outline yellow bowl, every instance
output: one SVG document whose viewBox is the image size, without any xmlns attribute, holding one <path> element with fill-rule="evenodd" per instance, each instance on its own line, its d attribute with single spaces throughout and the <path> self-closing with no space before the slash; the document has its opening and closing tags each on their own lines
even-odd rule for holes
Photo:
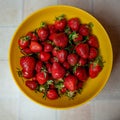
<svg viewBox="0 0 120 120">
<path fill-rule="evenodd" d="M 109 77 L 111 72 L 113 60 L 113 56 L 112 49 L 111 45 L 110 40 L 105 30 L 99 22 L 91 15 L 85 11 L 81 10 L 81 9 L 69 6 L 59 5 L 55 6 L 52 6 L 41 9 L 29 16 L 28 18 L 24 20 L 20 26 L 19 26 L 12 39 L 9 52 L 9 62 L 11 71 L 13 78 L 17 84 L 18 86 L 23 92 L 27 96 L 37 103 L 51 108 L 65 109 L 66 108 L 72 108 L 76 106 L 81 105 L 86 102 L 90 100 L 96 96 L 102 89 L 105 85 L 108 80 Z M 83 90 L 81 94 L 76 96 L 74 99 L 75 100 L 70 100 L 66 97 L 63 97 L 56 100 L 52 100 L 46 99 L 46 100 L 42 98 L 42 94 L 38 93 L 34 93 L 36 92 L 30 90 L 29 88 L 25 86 L 24 82 L 22 81 L 20 77 L 18 77 L 17 70 L 16 68 L 20 68 L 19 61 L 21 54 L 18 47 L 18 40 L 20 36 L 24 35 L 29 31 L 31 31 L 39 27 L 40 23 L 40 22 L 44 21 L 48 23 L 53 23 L 56 16 L 62 15 L 60 14 L 65 14 L 68 20 L 69 19 L 73 17 L 79 17 L 82 23 L 87 23 L 91 22 L 94 24 L 93 31 L 93 35 L 94 33 L 97 37 L 99 41 L 100 47 L 100 54 L 102 55 L 105 62 L 103 70 L 100 73 L 95 79 L 91 79 L 89 78 L 85 84 Z"/>
</svg>

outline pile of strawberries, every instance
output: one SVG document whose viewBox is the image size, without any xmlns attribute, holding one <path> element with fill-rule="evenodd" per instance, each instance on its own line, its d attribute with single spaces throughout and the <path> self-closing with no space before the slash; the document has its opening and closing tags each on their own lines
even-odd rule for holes
<svg viewBox="0 0 120 120">
<path fill-rule="evenodd" d="M 32 90 L 43 93 L 43 97 L 46 97 L 50 99 L 56 99 L 60 96 L 65 95 L 71 98 L 75 97 L 77 93 L 80 93 L 83 87 L 83 83 L 89 78 L 87 77 L 95 78 L 103 68 L 103 62 L 101 57 L 99 54 L 99 45 L 98 40 L 96 36 L 92 34 L 92 29 L 93 25 L 92 23 L 86 24 L 82 24 L 79 19 L 80 18 L 72 18 L 68 20 L 65 17 L 65 15 L 60 15 L 62 16 L 56 17 L 54 24 L 49 24 L 42 22 L 40 28 L 38 28 L 33 31 L 28 32 L 27 34 L 19 38 L 18 42 L 20 50 L 23 55 L 20 59 L 20 64 L 22 69 L 18 72 L 21 77 L 26 78 L 25 81 L 26 86 L 27 86 Z"/>
</svg>

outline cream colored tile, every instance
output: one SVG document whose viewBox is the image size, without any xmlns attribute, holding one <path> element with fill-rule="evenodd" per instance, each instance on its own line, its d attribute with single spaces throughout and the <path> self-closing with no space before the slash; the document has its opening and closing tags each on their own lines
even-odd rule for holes
<svg viewBox="0 0 120 120">
<path fill-rule="evenodd" d="M 85 10 L 89 12 L 91 12 L 91 8 L 92 2 L 91 4 L 92 0 L 58 0 L 58 3 L 61 4 L 74 6 Z M 74 14 L 74 13 L 73 12 L 73 14 Z"/>
<path fill-rule="evenodd" d="M 45 108 L 33 102 L 21 94 L 20 95 L 20 101 L 19 116 L 20 116 L 19 120 L 56 120 L 56 111 L 52 109 Z"/>
<path fill-rule="evenodd" d="M 93 6 L 93 10 L 94 14 L 102 23 L 106 25 L 113 26 L 120 25 L 120 14 L 119 16 L 120 8 L 120 0 L 92 0 L 94 1 Z"/>
<path fill-rule="evenodd" d="M 12 98 L 16 98 L 14 99 L 18 98 L 19 94 L 19 91 L 16 85 L 13 81 L 13 79 L 10 72 L 8 64 L 8 61 L 0 61 L 0 99 L 3 98 L 7 99 Z"/>
<path fill-rule="evenodd" d="M 1 27 L 0 28 L 0 59 L 8 59 L 8 52 L 10 45 L 11 40 L 13 35 L 15 31 L 15 28 L 9 28 L 5 27 L 7 28 Z"/>
<path fill-rule="evenodd" d="M 91 104 L 89 103 L 86 104 L 77 108 L 68 110 L 58 111 L 57 112 L 58 115 L 56 116 L 60 119 L 57 120 L 89 120 L 87 119 L 92 120 L 94 119 L 92 119 L 91 108 Z"/>
<path fill-rule="evenodd" d="M 20 23 L 22 15 L 22 8 L 21 10 L 22 6 L 22 0 L 0 0 L 0 26 L 9 26 L 7 25 L 11 26 L 18 25 Z"/>
<path fill-rule="evenodd" d="M 35 11 L 41 8 L 52 5 L 56 5 L 57 4 L 57 0 L 42 0 L 44 1 L 38 0 L 31 0 L 27 1 L 29 0 L 24 0 L 24 18 Z"/>
<path fill-rule="evenodd" d="M 111 101 L 108 100 L 104 101 L 106 100 L 102 101 L 96 101 L 93 108 L 92 112 L 94 119 L 95 120 L 120 120 L 120 101 L 119 100 L 115 100 Z"/>
<path fill-rule="evenodd" d="M 18 111 L 19 113 L 18 109 L 19 105 L 18 99 L 11 98 L 7 99 L 9 98 L 6 99 L 0 98 L 0 120 L 18 120 Z"/>
</svg>

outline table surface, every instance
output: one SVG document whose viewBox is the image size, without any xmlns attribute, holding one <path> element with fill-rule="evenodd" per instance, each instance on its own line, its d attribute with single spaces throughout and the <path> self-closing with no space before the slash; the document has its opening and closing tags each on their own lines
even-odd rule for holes
<svg viewBox="0 0 120 120">
<path fill-rule="evenodd" d="M 120 120 L 120 76 L 119 78 L 120 70 L 120 33 L 120 0 L 42 0 L 0 0 L 0 120 L 41 120 L 74 120 L 72 119 L 79 120 Z M 8 52 L 10 44 L 11 38 L 16 29 L 21 22 L 25 18 L 30 14 L 38 9 L 51 5 L 55 5 L 58 4 L 62 4 L 75 6 L 83 9 L 87 11 L 97 18 L 103 25 L 107 31 L 110 37 L 111 41 L 113 47 L 114 59 L 113 69 L 111 75 L 107 84 L 98 96 L 89 102 L 82 106 L 78 107 L 74 109 L 60 111 L 58 110 L 52 110 L 38 105 L 34 103 L 23 95 L 19 89 L 18 89 L 13 81 L 9 68 L 8 61 Z"/>
</svg>

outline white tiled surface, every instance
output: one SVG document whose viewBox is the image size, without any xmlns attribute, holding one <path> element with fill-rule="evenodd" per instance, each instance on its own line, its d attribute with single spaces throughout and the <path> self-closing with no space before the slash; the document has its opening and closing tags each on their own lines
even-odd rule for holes
<svg viewBox="0 0 120 120">
<path fill-rule="evenodd" d="M 0 120 L 41 120 L 78 120 L 120 120 L 120 79 L 119 75 L 120 71 L 120 35 L 120 17 L 119 13 L 120 9 L 120 0 L 42 0 L 44 1 L 38 0 L 0 0 Z M 73 109 L 61 111 L 57 110 L 53 110 L 45 108 L 34 103 L 24 96 L 16 86 L 12 79 L 8 64 L 8 50 L 10 43 L 11 38 L 15 30 L 21 21 L 27 16 L 31 13 L 40 8 L 55 4 L 59 4 L 72 5 L 83 9 L 88 11 L 94 15 L 104 26 L 109 34 L 113 48 L 114 56 L 114 64 L 113 68 L 112 73 L 108 82 L 103 91 L 95 98 L 91 101 L 84 105 L 80 107 Z"/>
</svg>

